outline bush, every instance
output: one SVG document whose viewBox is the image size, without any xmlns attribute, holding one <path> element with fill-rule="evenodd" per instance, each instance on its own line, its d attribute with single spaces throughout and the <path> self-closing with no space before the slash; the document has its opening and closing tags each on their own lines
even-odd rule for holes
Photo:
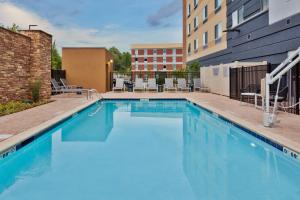
<svg viewBox="0 0 300 200">
<path fill-rule="evenodd" d="M 29 101 L 24 100 L 22 101 L 11 101 L 7 103 L 3 104 L 0 104 L 0 116 L 2 116 L 18 112 L 28 109 L 38 106 L 48 103 L 53 102 L 51 101 L 41 101 L 37 103 L 33 103 L 33 102 L 29 100 Z"/>
<path fill-rule="evenodd" d="M 41 82 L 40 80 L 35 80 L 37 81 L 34 81 L 31 88 L 32 92 L 32 98 L 33 102 L 38 102 L 40 100 L 40 96 Z"/>
</svg>

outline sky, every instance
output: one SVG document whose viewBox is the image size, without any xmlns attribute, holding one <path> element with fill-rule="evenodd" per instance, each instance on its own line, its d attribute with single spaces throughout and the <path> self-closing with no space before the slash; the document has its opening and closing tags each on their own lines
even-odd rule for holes
<svg viewBox="0 0 300 200">
<path fill-rule="evenodd" d="M 131 44 L 138 43 L 155 43 L 182 42 L 182 0 L 0 0 L 0 24 L 7 26 L 15 23 L 23 29 L 28 29 L 28 24 L 37 24 L 37 29 L 41 29 L 53 35 L 53 38 L 59 48 L 64 47 L 108 47 L 117 46 L 122 51 L 129 51 Z"/>
</svg>

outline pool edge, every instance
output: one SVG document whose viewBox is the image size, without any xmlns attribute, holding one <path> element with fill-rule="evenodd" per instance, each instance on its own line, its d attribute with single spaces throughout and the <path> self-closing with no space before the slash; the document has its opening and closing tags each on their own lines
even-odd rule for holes
<svg viewBox="0 0 300 200">
<path fill-rule="evenodd" d="M 62 123 L 70 118 L 75 114 L 85 110 L 99 101 L 108 101 L 133 100 L 137 101 L 145 99 L 143 98 L 107 98 L 103 97 L 105 98 L 96 99 L 79 106 L 63 114 L 45 122 L 37 126 L 20 133 L 5 140 L 0 143 L 0 160 L 3 155 L 5 156 L 25 146 L 31 142 L 35 139 L 42 135 L 48 130 Z M 184 100 L 193 104 L 211 113 L 218 115 L 218 117 L 227 122 L 243 130 L 248 134 L 253 136 L 264 142 L 285 153 L 286 148 L 294 153 L 300 154 L 300 148 L 296 148 L 276 139 L 267 136 L 256 129 L 246 121 L 241 119 L 235 119 L 235 117 L 225 113 L 215 108 L 208 105 L 205 105 L 198 101 L 190 97 L 180 98 L 157 98 L 145 98 L 150 101 L 157 100 Z"/>
</svg>

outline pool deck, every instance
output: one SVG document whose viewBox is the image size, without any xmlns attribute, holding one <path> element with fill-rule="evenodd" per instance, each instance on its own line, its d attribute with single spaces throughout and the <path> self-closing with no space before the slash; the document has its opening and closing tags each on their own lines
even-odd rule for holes
<svg viewBox="0 0 300 200">
<path fill-rule="evenodd" d="M 165 99 L 184 98 L 224 117 L 242 126 L 271 140 L 300 153 L 300 116 L 281 112 L 278 117 L 281 122 L 273 128 L 265 128 L 262 124 L 262 111 L 249 104 L 242 104 L 238 101 L 232 100 L 227 97 L 206 93 L 130 93 L 126 92 L 122 93 L 115 93 L 112 92 L 101 95 L 107 99 L 127 99 L 144 98 Z M 3 152 L 19 142 L 23 141 L 48 128 L 59 121 L 64 119 L 72 115 L 82 109 L 94 103 L 98 99 L 86 100 L 85 96 L 71 95 L 54 96 L 53 98 L 54 102 L 17 113 L 6 116 L 0 117 L 0 152 Z"/>
</svg>

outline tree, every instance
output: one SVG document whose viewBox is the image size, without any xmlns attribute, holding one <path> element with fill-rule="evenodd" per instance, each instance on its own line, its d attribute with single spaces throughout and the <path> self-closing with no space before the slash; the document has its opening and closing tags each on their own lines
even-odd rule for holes
<svg viewBox="0 0 300 200">
<path fill-rule="evenodd" d="M 199 61 L 196 61 L 192 62 L 193 63 L 187 65 L 187 71 L 190 72 L 199 72 L 200 70 L 201 65 L 200 65 Z"/>
<path fill-rule="evenodd" d="M 114 70 L 116 71 L 123 72 L 127 72 L 131 70 L 131 54 L 129 52 L 125 52 L 121 53 L 118 48 L 114 47 L 111 47 L 109 50 L 112 55 L 114 62 Z"/>
<path fill-rule="evenodd" d="M 19 25 L 18 25 L 14 23 L 13 23 L 11 27 L 7 27 L 7 29 L 12 30 L 10 31 L 18 32 L 20 29 Z"/>
<path fill-rule="evenodd" d="M 19 25 L 18 25 L 14 23 L 10 26 L 7 26 L 6 29 L 8 29 L 15 32 L 18 32 L 20 29 Z M 4 28 L 6 27 L 4 25 L 0 23 L 0 27 Z"/>
<path fill-rule="evenodd" d="M 62 64 L 62 60 L 61 57 L 58 52 L 55 41 L 54 40 L 52 47 L 52 54 L 51 63 L 52 69 L 57 70 L 61 69 Z"/>
</svg>

